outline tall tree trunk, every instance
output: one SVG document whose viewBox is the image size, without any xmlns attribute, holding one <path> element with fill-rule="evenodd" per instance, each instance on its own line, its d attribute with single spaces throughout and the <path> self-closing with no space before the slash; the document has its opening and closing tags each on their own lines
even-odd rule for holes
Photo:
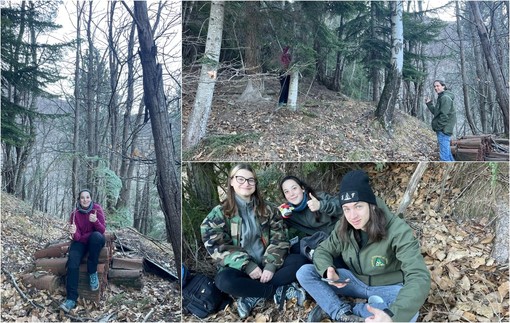
<svg viewBox="0 0 510 323">
<path fill-rule="evenodd" d="M 122 159 L 119 173 L 122 183 L 122 187 L 115 208 L 118 210 L 124 208 L 130 200 L 132 177 L 135 167 L 138 163 L 136 158 L 134 158 L 135 152 L 137 145 L 139 133 L 138 129 L 141 125 L 144 108 L 143 100 L 141 100 L 139 109 L 133 128 L 132 134 L 130 136 L 131 122 L 131 113 L 134 102 L 134 48 L 135 26 L 133 23 L 130 32 L 127 53 L 128 56 L 127 61 L 127 97 L 125 105 L 125 109 L 123 118 L 121 151 Z"/>
<path fill-rule="evenodd" d="M 456 2 L 456 18 L 457 32 L 459 39 L 460 61 L 463 94 L 466 119 L 470 128 L 472 134 L 476 136 L 477 132 L 476 128 L 470 109 L 470 104 L 469 95 L 468 80 L 466 76 L 465 63 L 465 54 L 463 37 L 464 37 L 462 30 L 460 19 L 461 16 L 459 2 Z"/>
<path fill-rule="evenodd" d="M 119 124 L 118 115 L 119 106 L 118 101 L 118 94 L 119 71 L 119 61 L 114 40 L 114 17 L 116 1 L 109 2 L 110 8 L 108 23 L 108 55 L 109 59 L 110 85 L 111 97 L 108 105 L 110 126 L 110 141 L 111 149 L 109 159 L 110 168 L 117 173 L 119 172 L 119 160 L 118 156 L 120 151 L 119 139 L 119 132 L 118 128 Z"/>
<path fill-rule="evenodd" d="M 507 137 L 509 134 L 509 102 L 508 85 L 503 74 L 501 67 L 498 63 L 494 50 L 491 46 L 488 37 L 488 33 L 481 16 L 478 2 L 474 1 L 470 1 L 469 4 L 472 10 L 475 22 L 481 42 L 484 53 L 493 79 L 496 92 L 496 99 L 503 115 L 504 131 Z"/>
<path fill-rule="evenodd" d="M 171 243 L 175 257 L 176 271 L 181 272 L 181 200 L 180 177 L 176 168 L 177 161 L 173 147 L 173 142 L 168 110 L 166 104 L 163 87 L 162 68 L 156 61 L 156 55 L 157 51 L 149 21 L 146 1 L 134 1 L 134 19 L 136 23 L 140 44 L 140 51 L 143 73 L 143 84 L 145 105 L 149 111 L 155 147 L 157 188 L 160 197 L 161 207 L 165 216 L 167 239 Z"/>
<path fill-rule="evenodd" d="M 380 79 L 379 70 L 373 63 L 370 68 L 370 77 L 372 85 L 372 101 L 377 102 L 380 96 Z M 377 39 L 376 26 L 377 17 L 376 13 L 377 7 L 375 2 L 371 0 L 370 7 L 371 5 L 370 14 L 370 29 L 371 39 Z M 373 50 L 370 54 L 372 60 L 376 59 L 377 55 Z"/>
<path fill-rule="evenodd" d="M 76 18 L 76 40 L 77 42 L 75 56 L 74 89 L 74 113 L 73 136 L 73 148 L 72 171 L 72 191 L 71 193 L 73 197 L 77 194 L 79 189 L 78 185 L 79 159 L 78 155 L 79 149 L 79 121 L 81 117 L 80 112 L 80 102 L 81 98 L 80 73 L 81 70 L 80 65 L 81 60 L 80 56 L 81 50 L 81 22 L 83 11 L 85 6 L 85 2 L 78 2 L 76 4 L 77 17 Z"/>
<path fill-rule="evenodd" d="M 214 163 L 188 163 L 186 170 L 188 174 L 188 178 L 190 179 L 190 194 L 192 194 L 196 200 L 198 200 L 204 209 L 212 209 L 220 202 L 217 188 L 218 184 L 217 177 L 214 170 Z"/>
<path fill-rule="evenodd" d="M 291 110 L 296 111 L 297 109 L 297 105 L 299 82 L 299 72 L 295 66 L 291 71 L 291 76 L 289 86 L 288 105 Z"/>
<path fill-rule="evenodd" d="M 194 106 L 189 119 L 184 143 L 184 147 L 191 148 L 198 144 L 201 139 L 205 136 L 207 124 L 210 114 L 215 85 L 222 40 L 223 23 L 224 15 L 224 1 L 212 1 L 209 22 L 206 46 L 204 56 L 204 62 L 201 69 L 200 79 L 196 95 Z"/>
<path fill-rule="evenodd" d="M 393 115 L 395 107 L 397 103 L 397 98 L 399 93 L 402 76 L 403 62 L 403 47 L 404 49 L 403 38 L 402 5 L 402 0 L 390 2 L 392 17 L 391 16 L 392 43 L 391 69 L 386 81 L 382 94 L 375 113 L 376 117 L 383 123 L 384 127 L 388 130 L 392 128 Z"/>
<path fill-rule="evenodd" d="M 480 121 L 482 129 L 483 134 L 489 133 L 487 97 L 487 93 L 488 89 L 487 84 L 487 74 L 488 72 L 484 63 L 481 51 L 480 50 L 479 44 L 476 40 L 476 33 L 472 24 L 468 24 L 469 33 L 471 36 L 471 42 L 473 50 L 475 70 L 476 76 L 477 101 L 478 111 L 480 115 Z M 470 20 L 472 20 L 473 14 L 471 10 L 467 12 Z"/>
</svg>

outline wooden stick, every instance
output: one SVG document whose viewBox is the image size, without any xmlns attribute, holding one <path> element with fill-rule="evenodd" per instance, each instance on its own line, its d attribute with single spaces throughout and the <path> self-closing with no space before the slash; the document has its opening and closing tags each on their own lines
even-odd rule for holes
<svg viewBox="0 0 510 323">
<path fill-rule="evenodd" d="M 404 211 L 410 203 L 413 195 L 424 173 L 428 166 L 428 162 L 419 162 L 410 180 L 401 202 L 396 213 L 399 217 Z"/>
<path fill-rule="evenodd" d="M 15 288 L 22 297 L 24 299 L 28 302 L 33 306 L 41 309 L 45 309 L 45 307 L 28 298 L 24 292 L 20 289 L 13 275 L 9 272 L 3 267 L 1 268 L 2 272 L 8 276 L 10 278 L 11 282 Z"/>
</svg>

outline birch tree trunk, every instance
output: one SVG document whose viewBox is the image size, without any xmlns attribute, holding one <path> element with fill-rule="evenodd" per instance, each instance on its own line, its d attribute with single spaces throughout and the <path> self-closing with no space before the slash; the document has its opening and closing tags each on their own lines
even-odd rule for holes
<svg viewBox="0 0 510 323">
<path fill-rule="evenodd" d="M 399 93 L 402 76 L 403 62 L 403 52 L 404 48 L 403 39 L 403 29 L 402 12 L 403 4 L 402 0 L 390 1 L 391 10 L 392 14 L 391 18 L 392 42 L 391 69 L 387 79 L 376 110 L 375 115 L 383 124 L 387 130 L 391 129 L 391 125 L 393 120 L 393 115 Z"/>
<path fill-rule="evenodd" d="M 299 72 L 295 66 L 292 70 L 289 86 L 288 105 L 291 110 L 296 111 L 297 109 L 298 88 L 299 82 Z"/>
<path fill-rule="evenodd" d="M 173 141 L 170 121 L 163 88 L 162 66 L 156 62 L 156 55 L 157 51 L 149 20 L 146 1 L 134 1 L 134 18 L 137 28 L 140 45 L 140 54 L 143 72 L 143 84 L 145 105 L 149 112 L 154 140 L 156 159 L 156 184 L 160 199 L 161 208 L 165 216 L 167 239 L 171 243 L 175 259 L 176 271 L 180 273 L 181 267 L 181 200 L 180 177 L 176 176 L 179 172 L 176 168 L 177 161 L 173 147 Z"/>
<path fill-rule="evenodd" d="M 200 76 L 199 84 L 197 90 L 194 106 L 188 124 L 185 139 L 183 144 L 185 148 L 193 148 L 205 136 L 207 124 L 210 114 L 215 85 L 217 77 L 217 72 L 220 53 L 222 40 L 224 13 L 224 1 L 212 1 L 209 22 L 206 46 Z"/>
<path fill-rule="evenodd" d="M 494 50 L 490 44 L 486 27 L 483 22 L 479 8 L 478 2 L 474 1 L 469 1 L 473 14 L 479 37 L 481 41 L 483 51 L 493 79 L 496 93 L 496 99 L 503 115 L 504 132 L 507 137 L 509 133 L 509 102 L 508 85 L 503 74 L 501 67 L 498 63 Z"/>
</svg>

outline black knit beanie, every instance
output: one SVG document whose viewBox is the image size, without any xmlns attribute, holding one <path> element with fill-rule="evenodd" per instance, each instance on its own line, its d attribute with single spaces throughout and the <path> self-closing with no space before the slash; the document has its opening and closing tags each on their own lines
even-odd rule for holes
<svg viewBox="0 0 510 323">
<path fill-rule="evenodd" d="M 376 198 L 370 185 L 368 175 L 364 171 L 360 170 L 355 170 L 347 173 L 342 179 L 340 183 L 339 193 L 340 203 L 342 205 L 353 202 L 363 201 L 372 204 L 377 205 Z"/>
</svg>

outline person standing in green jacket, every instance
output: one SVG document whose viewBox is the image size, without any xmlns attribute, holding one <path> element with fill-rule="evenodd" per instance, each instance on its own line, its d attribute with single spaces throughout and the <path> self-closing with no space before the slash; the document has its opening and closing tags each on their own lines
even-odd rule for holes
<svg viewBox="0 0 510 323">
<path fill-rule="evenodd" d="M 435 92 L 438 94 L 437 103 L 435 106 L 430 98 L 426 98 L 426 104 L 428 108 L 433 115 L 432 123 L 431 123 L 433 130 L 437 133 L 440 159 L 442 161 L 455 161 L 451 153 L 450 144 L 450 138 L 456 123 L 456 111 L 453 103 L 454 99 L 454 94 L 448 90 L 444 82 L 436 79 L 433 84 Z"/>
<path fill-rule="evenodd" d="M 339 198 L 344 214 L 327 240 L 323 241 L 315 251 L 313 258 L 314 265 L 305 265 L 300 268 L 296 275 L 300 284 L 316 301 L 317 305 L 309 314 L 308 321 L 318 322 L 329 316 L 333 321 L 346 322 L 361 322 L 373 316 L 374 308 L 384 311 L 391 320 L 399 322 L 416 321 L 419 310 L 427 298 L 430 288 L 430 274 L 422 256 L 419 241 L 413 236 L 413 231 L 406 222 L 393 214 L 388 209 L 384 210 L 377 206 L 376 198 L 369 183 L 368 175 L 360 169 L 346 173 L 340 184 Z M 343 258 L 349 269 L 334 268 L 333 259 L 340 254 Z M 368 299 L 367 303 L 349 303 L 340 298 L 342 296 Z"/>
<path fill-rule="evenodd" d="M 303 305 L 306 295 L 305 291 L 297 285 L 295 273 L 306 262 L 306 258 L 299 255 L 288 255 L 289 246 L 286 230 L 283 223 L 281 215 L 277 208 L 267 203 L 262 197 L 255 172 L 249 164 L 238 164 L 230 171 L 227 183 L 227 198 L 210 212 L 203 221 L 200 227 L 201 235 L 206 249 L 220 269 L 215 278 L 215 285 L 222 291 L 237 298 L 237 310 L 241 319 L 245 319 L 255 306 L 266 299 L 273 299 L 275 303 L 282 304 L 286 300 L 296 298 L 299 306 Z"/>
</svg>

